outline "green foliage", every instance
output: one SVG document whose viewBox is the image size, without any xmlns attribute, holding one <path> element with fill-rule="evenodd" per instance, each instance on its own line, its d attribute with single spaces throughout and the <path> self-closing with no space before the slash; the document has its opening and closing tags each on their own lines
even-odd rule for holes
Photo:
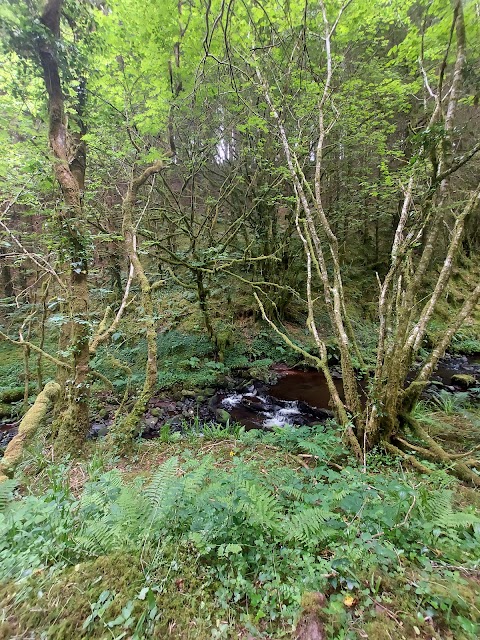
<svg viewBox="0 0 480 640">
<path fill-rule="evenodd" d="M 284 342 L 276 333 L 269 329 L 263 329 L 254 338 L 251 345 L 251 354 L 259 359 L 272 358 L 272 353 L 276 361 L 285 361 L 288 363 L 298 362 L 298 354 L 287 346 Z"/>
<path fill-rule="evenodd" d="M 447 415 L 452 415 L 460 412 L 464 409 L 467 408 L 470 403 L 470 395 L 466 392 L 461 392 L 451 393 L 441 389 L 439 392 L 434 394 L 431 399 L 430 402 L 433 406 Z"/>
<path fill-rule="evenodd" d="M 452 480 L 440 472 L 431 480 L 413 481 L 407 476 L 364 473 L 349 464 L 334 428 L 323 433 L 314 428 L 280 429 L 273 433 L 240 432 L 227 463 L 219 465 L 211 455 L 170 457 L 148 478 L 125 481 L 117 470 L 103 471 L 100 464 L 93 465 L 89 478 L 78 497 L 70 493 L 65 479 L 68 475 L 66 467 L 49 467 L 49 488 L 41 496 L 29 495 L 7 503 L 0 520 L 0 575 L 3 580 L 23 580 L 41 567 L 57 570 L 117 551 L 144 558 L 151 576 L 164 565 L 168 546 L 175 542 L 178 563 L 184 549 L 192 550 L 181 562 L 197 562 L 207 583 L 215 584 L 215 606 L 229 618 L 273 629 L 294 619 L 303 592 L 316 590 L 350 594 L 362 604 L 383 597 L 374 576 L 388 574 L 414 608 L 455 629 L 464 629 L 470 611 L 466 602 L 451 593 L 440 593 L 434 582 L 452 575 L 451 565 L 475 568 L 480 550 L 480 519 L 470 510 L 455 509 Z M 157 616 L 154 593 L 161 587 L 153 578 L 135 598 L 130 598 L 114 615 L 115 585 L 104 585 L 81 622 L 93 638 L 100 628 L 132 628 Z M 318 461 L 310 468 L 280 465 L 274 457 L 258 466 L 249 454 L 239 454 L 238 447 L 246 447 L 251 453 L 266 447 L 292 459 L 306 451 Z M 403 577 L 411 570 L 422 576 L 415 593 L 410 591 Z M 332 469 L 328 462 L 333 458 L 347 462 L 342 471 Z M 347 627 L 350 612 L 341 605 L 342 619 Z M 470 635 L 473 640 L 479 621 L 474 615 Z M 2 502 L 9 500 L 8 489 Z M 368 613 L 359 614 L 368 621 Z M 336 601 L 332 594 L 330 606 Z"/>
<path fill-rule="evenodd" d="M 10 479 L 12 480 L 4 480 L 0 485 L 0 514 L 4 510 L 6 506 L 11 500 L 13 496 L 13 492 L 17 484 L 16 480 Z"/>
<path fill-rule="evenodd" d="M 470 355 L 471 354 L 476 354 L 480 353 L 480 338 L 476 335 L 472 335 L 471 332 L 464 331 L 460 331 L 455 334 L 452 340 L 451 347 L 453 352 L 458 353 Z"/>
</svg>

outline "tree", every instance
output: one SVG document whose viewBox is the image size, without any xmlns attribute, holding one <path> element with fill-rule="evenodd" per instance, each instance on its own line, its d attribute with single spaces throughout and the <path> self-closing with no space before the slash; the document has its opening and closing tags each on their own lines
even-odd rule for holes
<svg viewBox="0 0 480 640">
<path fill-rule="evenodd" d="M 424 85 L 428 93 L 424 123 L 414 134 L 421 140 L 416 152 L 401 169 L 400 176 L 405 179 L 403 201 L 391 245 L 388 268 L 383 278 L 378 277 L 379 288 L 378 313 L 379 328 L 375 371 L 368 383 L 367 399 L 363 404 L 354 369 L 364 363 L 348 313 L 348 294 L 344 287 L 342 257 L 339 244 L 326 203 L 325 149 L 334 128 L 342 125 L 342 113 L 336 103 L 338 77 L 346 54 L 335 47 L 340 25 L 345 29 L 350 2 L 333 7 L 320 1 L 318 12 L 312 7 L 302 15 L 286 5 L 281 6 L 279 15 L 267 3 L 256 9 L 246 5 L 238 13 L 249 25 L 251 35 L 243 47 L 230 30 L 227 45 L 236 65 L 243 65 L 243 72 L 269 106 L 268 127 L 280 140 L 296 199 L 296 229 L 304 247 L 307 269 L 306 290 L 308 315 L 307 325 L 317 344 L 319 356 L 313 357 L 299 347 L 295 347 L 322 369 L 326 377 L 338 420 L 344 425 L 349 442 L 360 460 L 372 446 L 382 443 L 390 450 L 411 459 L 402 449 L 409 446 L 404 434 L 410 430 L 425 441 L 422 451 L 427 458 L 451 462 L 457 475 L 480 486 L 480 478 L 465 463 L 453 460 L 411 417 L 411 410 L 455 333 L 479 301 L 480 284 L 473 288 L 440 341 L 428 355 L 421 358 L 414 380 L 407 382 L 407 376 L 420 352 L 428 324 L 447 285 L 460 248 L 466 221 L 478 205 L 480 185 L 475 185 L 468 195 L 457 203 L 451 184 L 453 176 L 473 158 L 480 149 L 479 142 L 460 155 L 453 151 L 460 146 L 455 137 L 458 106 L 464 90 L 463 80 L 466 61 L 466 32 L 463 3 L 455 0 L 447 17 L 450 27 L 439 64 L 436 90 L 432 90 L 423 68 Z M 340 351 L 345 400 L 336 392 L 328 366 L 326 345 L 320 334 L 315 317 L 318 297 L 314 289 L 315 281 L 320 285 L 333 332 Z M 433 254 L 438 245 L 442 228 L 450 223 L 442 267 L 430 286 Z M 319 55 L 318 39 L 322 42 L 321 75 L 306 59 Z M 293 346 L 292 340 L 267 317 L 261 298 L 255 295 L 265 319 Z M 302 124 L 302 114 L 315 112 L 315 120 Z M 292 88 L 299 90 L 303 84 L 305 94 L 292 97 Z"/>
<path fill-rule="evenodd" d="M 60 249 L 63 263 L 68 266 L 69 278 L 65 285 L 66 296 L 65 321 L 62 327 L 60 342 L 62 348 L 71 354 L 71 365 L 67 362 L 59 368 L 59 379 L 62 383 L 64 407 L 59 422 L 59 444 L 74 450 L 81 446 L 89 427 L 89 304 L 88 281 L 89 240 L 85 224 L 82 200 L 85 186 L 86 147 L 82 138 L 85 132 L 84 115 L 86 104 L 86 87 L 85 70 L 75 57 L 77 52 L 75 40 L 83 35 L 76 32 L 84 26 L 75 8 L 70 7 L 68 14 L 64 14 L 64 0 L 48 0 L 38 12 L 36 6 L 29 4 L 21 6 L 19 14 L 7 13 L 6 30 L 9 41 L 21 59 L 34 61 L 39 67 L 47 98 L 48 138 L 54 173 L 62 192 L 63 202 L 57 211 L 57 227 L 61 236 Z M 67 23 L 71 40 L 62 39 L 62 20 Z"/>
</svg>

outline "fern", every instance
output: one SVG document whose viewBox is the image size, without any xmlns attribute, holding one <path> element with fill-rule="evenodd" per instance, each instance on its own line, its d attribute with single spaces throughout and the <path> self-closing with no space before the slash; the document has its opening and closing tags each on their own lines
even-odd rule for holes
<svg viewBox="0 0 480 640">
<path fill-rule="evenodd" d="M 165 519 L 175 504 L 177 499 L 182 492 L 184 483 L 183 479 L 177 477 L 177 470 L 179 465 L 178 458 L 174 457 L 169 459 L 160 466 L 153 476 L 151 481 L 145 490 L 145 495 L 149 503 L 152 508 L 149 517 L 151 522 L 155 521 L 160 522 Z"/>
<path fill-rule="evenodd" d="M 426 491 L 422 492 L 420 509 L 424 519 L 434 527 L 441 529 L 448 534 L 452 529 L 456 530 L 476 525 L 480 525 L 480 518 L 474 515 L 465 512 L 455 511 L 453 507 L 453 493 L 451 490 L 444 489 L 433 491 Z"/>
<path fill-rule="evenodd" d="M 152 505 L 155 507 L 161 506 L 168 492 L 171 488 L 172 480 L 176 478 L 176 473 L 178 466 L 178 457 L 173 457 L 164 462 L 154 474 L 150 483 L 145 490 L 145 494 Z"/>
<path fill-rule="evenodd" d="M 141 493 L 138 486 L 124 486 L 116 502 L 116 504 L 120 510 L 117 519 L 128 528 L 142 528 L 149 511 L 147 502 Z"/>
<path fill-rule="evenodd" d="M 75 541 L 80 550 L 92 556 L 106 553 L 115 547 L 115 531 L 107 519 L 103 519 L 90 522 L 84 526 Z"/>
<path fill-rule="evenodd" d="M 187 501 L 194 499 L 200 492 L 202 488 L 208 480 L 209 466 L 211 464 L 210 460 L 204 460 L 200 466 L 184 477 L 183 488 L 183 498 Z"/>
<path fill-rule="evenodd" d="M 275 496 L 265 487 L 258 483 L 251 481 L 246 481 L 242 487 L 245 494 L 246 500 L 241 502 L 241 507 L 243 511 L 248 517 L 250 522 L 258 525 L 265 529 L 273 531 L 277 529 L 282 517 L 282 511 Z"/>
<path fill-rule="evenodd" d="M 4 510 L 12 499 L 14 490 L 17 484 L 16 480 L 10 479 L 4 481 L 0 483 L 0 513 Z"/>
<path fill-rule="evenodd" d="M 317 542 L 322 537 L 321 532 L 326 520 L 334 516 L 332 513 L 322 507 L 306 507 L 296 512 L 287 518 L 284 523 L 284 530 L 287 539 L 302 542 L 313 541 Z"/>
</svg>

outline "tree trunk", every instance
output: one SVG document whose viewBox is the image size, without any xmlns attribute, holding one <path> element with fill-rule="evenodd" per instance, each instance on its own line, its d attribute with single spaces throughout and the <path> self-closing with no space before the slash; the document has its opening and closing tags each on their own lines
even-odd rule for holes
<svg viewBox="0 0 480 640">
<path fill-rule="evenodd" d="M 136 434 L 139 421 L 156 387 L 157 381 L 157 337 L 152 292 L 152 288 L 137 252 L 137 240 L 134 219 L 134 212 L 137 195 L 139 190 L 149 178 L 164 168 L 163 162 L 159 161 L 148 167 L 138 178 L 132 178 L 123 202 L 123 218 L 122 229 L 125 243 L 126 251 L 140 285 L 143 314 L 142 323 L 145 329 L 147 345 L 147 361 L 145 371 L 145 381 L 141 392 L 128 416 L 114 425 L 111 434 L 117 447 L 124 448 L 130 444 L 132 437 Z"/>
<path fill-rule="evenodd" d="M 81 139 L 81 134 L 70 132 L 68 128 L 58 62 L 56 54 L 56 42 L 60 37 L 60 22 L 63 0 L 49 0 L 40 19 L 48 32 L 39 42 L 37 48 L 48 98 L 49 132 L 49 143 L 55 158 L 54 171 L 63 194 L 64 206 L 60 214 L 60 222 L 66 249 L 66 258 L 70 263 L 70 275 L 68 303 L 71 326 L 71 347 L 74 367 L 74 377 L 68 381 L 65 397 L 67 402 L 66 409 L 59 424 L 58 443 L 61 449 L 76 451 L 82 445 L 89 428 L 89 393 L 88 376 L 89 372 L 88 277 L 87 243 L 83 233 L 83 214 L 82 201 L 85 171 L 85 146 Z"/>
</svg>

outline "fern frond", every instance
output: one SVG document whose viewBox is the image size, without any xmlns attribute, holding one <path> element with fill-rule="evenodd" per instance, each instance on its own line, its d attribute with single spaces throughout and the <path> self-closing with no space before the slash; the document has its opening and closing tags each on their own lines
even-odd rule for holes
<svg viewBox="0 0 480 640">
<path fill-rule="evenodd" d="M 4 481 L 0 483 L 0 512 L 4 510 L 13 497 L 13 492 L 16 487 L 17 483 L 15 479 L 10 479 Z"/>
<path fill-rule="evenodd" d="M 108 520 L 104 519 L 90 522 L 80 533 L 76 538 L 76 542 L 80 548 L 90 555 L 94 556 L 109 552 L 115 547 L 115 532 Z"/>
<path fill-rule="evenodd" d="M 322 507 L 307 507 L 289 516 L 286 520 L 283 525 L 287 539 L 305 542 L 314 538 L 322 538 L 321 533 L 326 520 L 333 516 L 331 512 Z"/>
<path fill-rule="evenodd" d="M 208 480 L 209 468 L 208 462 L 205 462 L 184 477 L 183 490 L 183 496 L 186 501 L 189 501 L 196 498 Z"/>
<path fill-rule="evenodd" d="M 276 497 L 265 487 L 258 483 L 251 481 L 246 481 L 242 487 L 246 500 L 241 502 L 241 508 L 251 522 L 256 524 L 268 530 L 273 530 L 277 528 L 283 514 Z"/>
<path fill-rule="evenodd" d="M 445 489 L 440 490 L 425 492 L 422 496 L 423 517 L 431 523 L 446 531 L 459 529 L 480 524 L 480 518 L 472 514 L 456 511 L 453 506 L 453 491 Z"/>
<path fill-rule="evenodd" d="M 148 511 L 148 506 L 144 498 L 139 492 L 138 487 L 129 485 L 122 488 L 121 492 L 116 501 L 116 505 L 119 507 L 120 511 L 118 518 L 124 525 L 131 525 L 137 523 L 141 523 L 147 517 Z"/>
<path fill-rule="evenodd" d="M 176 477 L 176 472 L 179 465 L 178 461 L 178 457 L 172 457 L 163 463 L 154 474 L 151 481 L 145 490 L 145 494 L 151 504 L 156 507 L 160 506 L 164 500 L 167 493 Z"/>
</svg>

